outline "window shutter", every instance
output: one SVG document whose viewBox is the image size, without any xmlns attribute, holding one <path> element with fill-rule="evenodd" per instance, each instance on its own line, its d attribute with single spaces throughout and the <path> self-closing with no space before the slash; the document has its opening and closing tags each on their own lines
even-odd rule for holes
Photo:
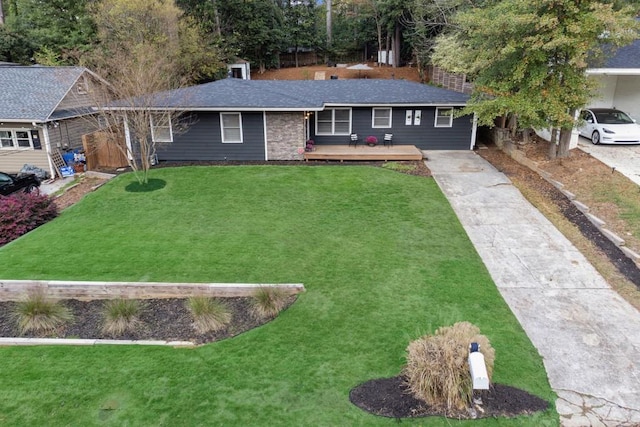
<svg viewBox="0 0 640 427">
<path fill-rule="evenodd" d="M 31 130 L 31 136 L 34 150 L 41 150 L 42 148 L 41 142 L 40 141 L 39 132 L 36 130 Z"/>
</svg>

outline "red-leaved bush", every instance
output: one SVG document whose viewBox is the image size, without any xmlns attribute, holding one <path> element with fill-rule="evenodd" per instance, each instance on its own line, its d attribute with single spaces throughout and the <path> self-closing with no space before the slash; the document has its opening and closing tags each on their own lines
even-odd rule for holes
<svg viewBox="0 0 640 427">
<path fill-rule="evenodd" d="M 17 238 L 56 217 L 58 213 L 55 205 L 49 196 L 32 193 L 17 192 L 9 196 L 0 196 L 0 245 L 3 245 Z"/>
</svg>

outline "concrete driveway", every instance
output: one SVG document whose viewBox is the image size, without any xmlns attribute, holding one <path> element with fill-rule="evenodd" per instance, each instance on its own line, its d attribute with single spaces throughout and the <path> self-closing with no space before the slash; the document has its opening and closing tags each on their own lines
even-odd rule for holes
<svg viewBox="0 0 640 427">
<path fill-rule="evenodd" d="M 640 426 L 640 313 L 615 292 L 577 249 L 535 208 L 528 202 L 506 176 L 472 151 L 426 151 L 427 164 L 440 188 L 448 199 L 472 242 L 485 264 L 500 292 L 542 357 L 551 386 L 558 395 L 556 405 L 563 426 Z"/>
<path fill-rule="evenodd" d="M 607 165 L 614 168 L 640 186 L 640 145 L 593 145 L 589 139 L 583 137 L 579 137 L 578 148 Z"/>
</svg>

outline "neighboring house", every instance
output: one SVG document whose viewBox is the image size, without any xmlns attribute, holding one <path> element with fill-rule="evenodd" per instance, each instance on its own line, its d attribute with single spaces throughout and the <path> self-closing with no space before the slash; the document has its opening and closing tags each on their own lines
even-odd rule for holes
<svg viewBox="0 0 640 427">
<path fill-rule="evenodd" d="M 87 69 L 80 67 L 8 66 L 0 66 L 0 146 L 0 170 L 7 172 L 18 172 L 24 164 L 31 164 L 49 171 L 50 175 L 55 176 L 55 168 L 50 154 L 57 149 L 82 147 L 82 135 L 93 130 L 91 123 L 85 116 L 92 113 L 92 82 L 100 78 Z"/>
<path fill-rule="evenodd" d="M 602 66 L 589 68 L 586 73 L 598 81 L 599 87 L 598 95 L 588 105 L 592 107 L 615 108 L 626 112 L 640 122 L 640 39 L 631 44 L 618 49 L 613 56 L 606 60 Z"/>
<path fill-rule="evenodd" d="M 588 104 L 587 107 L 600 108 L 615 108 L 626 112 L 633 118 L 640 121 L 640 39 L 631 44 L 620 48 L 601 65 L 591 67 L 587 69 L 586 74 L 596 80 L 598 87 L 597 93 Z M 579 132 L 574 128 L 569 147 L 572 149 L 578 147 Z M 549 130 L 535 130 L 543 139 L 550 140 L 551 134 Z"/>
<path fill-rule="evenodd" d="M 313 139 L 316 145 L 349 145 L 350 133 L 357 133 L 361 140 L 370 135 L 376 136 L 381 142 L 385 133 L 392 133 L 394 144 L 414 145 L 421 149 L 469 150 L 474 147 L 476 126 L 472 116 L 454 118 L 452 112 L 466 104 L 468 95 L 418 83 L 400 80 L 355 79 L 351 80 L 300 80 L 292 81 L 228 79 L 157 94 L 151 108 L 158 111 L 151 121 L 152 135 L 162 144 L 157 152 L 158 160 L 166 161 L 221 160 L 288 160 L 299 159 L 298 149 L 304 147 L 306 139 Z M 186 112 L 191 126 L 178 133 L 179 124 L 166 125 L 167 114 L 162 110 L 178 110 Z M 153 122 L 164 124 L 153 127 Z"/>
</svg>

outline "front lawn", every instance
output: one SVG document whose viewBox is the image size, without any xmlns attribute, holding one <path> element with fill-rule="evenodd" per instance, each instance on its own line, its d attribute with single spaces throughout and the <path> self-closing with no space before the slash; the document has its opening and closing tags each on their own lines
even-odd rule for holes
<svg viewBox="0 0 640 427">
<path fill-rule="evenodd" d="M 9 348 L 0 348 L 0 425 L 21 425 L 248 426 L 350 426 L 395 425 L 397 420 L 374 417 L 353 406 L 348 399 L 349 389 L 369 379 L 398 375 L 403 364 L 405 348 L 410 341 L 441 326 L 464 320 L 477 324 L 496 350 L 494 381 L 522 388 L 552 402 L 556 399 L 547 382 L 542 361 L 500 295 L 450 207 L 433 180 L 372 167 L 246 166 L 156 169 L 151 177 L 167 181 L 162 189 L 145 193 L 125 191 L 133 176 L 121 176 L 62 213 L 61 217 L 0 249 L 1 279 L 40 279 L 270 283 L 303 283 L 307 290 L 294 305 L 273 322 L 232 339 L 189 350 L 183 349 L 104 346 Z M 405 421 L 411 425 L 557 425 L 557 414 L 553 411 L 513 420 L 456 421 L 434 418 Z"/>
</svg>

